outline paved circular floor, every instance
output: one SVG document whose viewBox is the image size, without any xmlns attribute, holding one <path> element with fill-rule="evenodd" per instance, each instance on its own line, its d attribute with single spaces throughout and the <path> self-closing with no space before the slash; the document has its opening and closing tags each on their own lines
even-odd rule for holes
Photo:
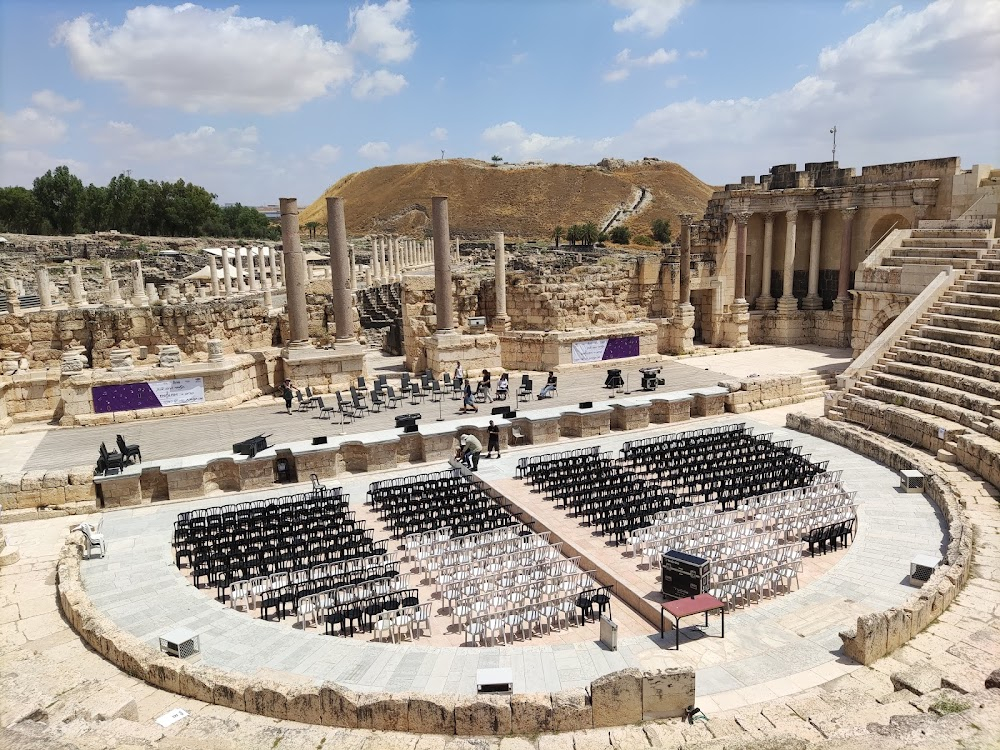
<svg viewBox="0 0 1000 750">
<path fill-rule="evenodd" d="M 682 641 L 680 652 L 665 649 L 673 639 L 661 642 L 657 634 L 622 638 L 615 653 L 598 643 L 596 625 L 591 639 L 574 643 L 547 642 L 515 648 L 437 648 L 415 644 L 395 645 L 305 633 L 235 612 L 192 587 L 174 565 L 169 541 L 178 511 L 288 493 L 294 488 L 135 508 L 107 514 L 104 529 L 110 545 L 107 557 L 83 562 L 82 577 L 89 594 L 117 625 L 155 646 L 157 635 L 178 626 L 200 633 L 203 664 L 247 674 L 281 672 L 309 680 L 332 680 L 359 690 L 401 690 L 474 693 L 476 670 L 486 667 L 512 667 L 516 692 L 545 692 L 586 685 L 599 675 L 628 666 L 643 668 L 690 665 L 697 669 L 697 692 L 719 709 L 797 692 L 839 676 L 858 666 L 841 655 L 838 632 L 853 625 L 857 615 L 903 603 L 914 591 L 906 583 L 912 556 L 945 549 L 944 523 L 933 504 L 921 495 L 899 493 L 896 473 L 841 447 L 746 416 L 729 416 L 658 428 L 511 451 L 499 460 L 481 462 L 479 474 L 487 481 L 512 477 L 519 456 L 590 445 L 618 451 L 624 441 L 651 435 L 741 421 L 780 440 L 791 438 L 816 460 L 829 460 L 831 470 L 841 469 L 848 489 L 858 490 L 859 533 L 850 547 L 828 571 L 792 593 L 727 614 L 726 637 Z M 429 464 L 388 472 L 344 477 L 340 483 L 355 502 L 362 502 L 371 480 L 441 470 L 446 464 Z"/>
</svg>

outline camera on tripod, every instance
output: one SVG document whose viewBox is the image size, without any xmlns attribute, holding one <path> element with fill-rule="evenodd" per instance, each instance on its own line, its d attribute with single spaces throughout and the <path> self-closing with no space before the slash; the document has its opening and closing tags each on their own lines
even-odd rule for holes
<svg viewBox="0 0 1000 750">
<path fill-rule="evenodd" d="M 659 377 L 662 367 L 648 367 L 639 369 L 642 375 L 641 384 L 641 389 L 649 391 L 655 391 L 658 385 L 665 385 L 665 380 Z"/>
</svg>

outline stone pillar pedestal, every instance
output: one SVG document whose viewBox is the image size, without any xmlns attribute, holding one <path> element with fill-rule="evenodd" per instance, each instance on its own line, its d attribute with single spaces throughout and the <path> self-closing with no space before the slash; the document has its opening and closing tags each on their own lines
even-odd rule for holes
<svg viewBox="0 0 1000 750">
<path fill-rule="evenodd" d="M 750 310 L 748 303 L 744 300 L 735 302 L 732 306 L 731 310 L 733 322 L 735 329 L 735 340 L 732 345 L 738 348 L 745 348 L 750 346 L 749 336 Z"/>
<path fill-rule="evenodd" d="M 48 272 L 44 267 L 39 266 L 36 270 L 36 282 L 38 289 L 38 294 L 40 301 L 40 306 L 41 310 L 46 311 L 52 309 L 52 298 L 50 288 L 50 282 Z"/>
<path fill-rule="evenodd" d="M 69 276 L 70 295 L 69 308 L 79 308 L 86 305 L 87 301 L 83 286 L 82 276 L 78 273 L 74 273 Z"/>
<path fill-rule="evenodd" d="M 16 282 L 13 277 L 7 277 L 4 282 L 7 301 L 7 310 L 8 314 L 18 315 L 21 311 L 20 302 L 18 298 L 18 291 Z"/>
<path fill-rule="evenodd" d="M 116 348 L 110 350 L 109 354 L 110 366 L 110 370 L 114 372 L 131 371 L 133 367 L 132 352 L 128 349 Z"/>
<path fill-rule="evenodd" d="M 494 334 L 464 335 L 453 332 L 435 334 L 421 339 L 426 355 L 426 367 L 436 373 L 449 372 L 453 369 L 456 361 L 461 362 L 466 373 L 475 373 L 485 369 L 501 368 L 501 355 L 500 338 Z"/>
<path fill-rule="evenodd" d="M 671 349 L 676 355 L 694 352 L 694 335 L 695 307 L 690 304 L 679 304 L 676 309 L 672 323 L 672 340 Z"/>
<path fill-rule="evenodd" d="M 159 366 L 164 367 L 171 367 L 181 364 L 181 354 L 178 345 L 161 345 L 157 347 L 159 359 Z"/>
<path fill-rule="evenodd" d="M 206 344 L 208 355 L 208 361 L 211 363 L 218 363 L 224 361 L 223 348 L 223 342 L 219 339 L 211 339 L 206 342 Z"/>
<path fill-rule="evenodd" d="M 145 286 L 145 295 L 147 299 L 147 303 L 146 306 L 160 302 L 160 299 L 156 287 L 153 283 L 147 283 Z"/>
<path fill-rule="evenodd" d="M 776 308 L 777 312 L 784 314 L 790 314 L 798 311 L 798 302 L 797 298 L 783 296 L 777 300 Z"/>
<path fill-rule="evenodd" d="M 74 373 L 79 372 L 86 368 L 88 364 L 85 355 L 85 351 L 83 347 L 71 347 L 64 352 L 61 357 L 61 373 Z"/>
<path fill-rule="evenodd" d="M 124 307 L 126 303 L 120 292 L 120 286 L 117 279 L 110 279 L 108 283 L 109 287 L 109 297 L 108 304 L 114 307 Z"/>
</svg>

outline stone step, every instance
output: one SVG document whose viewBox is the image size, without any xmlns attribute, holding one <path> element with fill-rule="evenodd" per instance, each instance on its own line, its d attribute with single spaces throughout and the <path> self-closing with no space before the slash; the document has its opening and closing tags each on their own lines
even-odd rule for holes
<svg viewBox="0 0 1000 750">
<path fill-rule="evenodd" d="M 882 263 L 883 267 L 901 267 L 907 265 L 916 265 L 949 266 L 958 269 L 967 269 L 977 260 L 969 258 L 933 257 L 920 257 L 916 258 L 902 257 L 894 255 L 884 259 Z"/>
<path fill-rule="evenodd" d="M 911 237 L 920 238 L 989 238 L 989 230 L 976 228 L 927 228 L 919 227 L 911 230 Z"/>
<path fill-rule="evenodd" d="M 1000 352 L 990 347 L 960 344 L 929 338 L 921 338 L 917 337 L 908 343 L 908 347 L 915 351 L 928 352 L 956 357 L 991 366 L 1000 366 Z"/>
<path fill-rule="evenodd" d="M 951 249 L 966 248 L 981 248 L 988 249 L 990 245 L 990 239 L 981 237 L 956 237 L 952 236 L 940 237 L 928 237 L 920 235 L 915 236 L 911 235 L 911 237 L 902 239 L 901 243 L 903 247 L 947 248 Z"/>
<path fill-rule="evenodd" d="M 976 305 L 1000 309 L 1000 295 L 978 292 L 956 291 L 951 296 L 951 301 L 956 303 L 963 304 Z"/>
<path fill-rule="evenodd" d="M 909 246 L 905 245 L 892 251 L 892 257 L 925 258 L 956 257 L 978 260 L 983 249 L 974 247 L 937 247 Z"/>
<path fill-rule="evenodd" d="M 886 402 L 885 400 L 855 395 L 845 410 L 846 420 L 875 430 L 881 426 L 879 412 L 888 403 L 903 417 L 922 426 L 922 430 L 927 434 L 936 435 L 941 428 L 947 432 L 946 440 L 955 434 L 969 433 L 969 427 L 945 416 L 939 416 L 907 405 L 907 399 L 917 398 L 903 394 L 898 394 L 900 398 L 898 403 Z"/>
<path fill-rule="evenodd" d="M 972 393 L 955 386 L 959 384 L 952 380 L 952 385 L 918 379 L 905 375 L 893 373 L 875 375 L 873 386 L 910 394 L 933 401 L 939 401 L 980 415 L 977 419 L 983 416 L 990 416 L 993 410 L 1000 407 L 1000 401 L 991 396 Z M 918 369 L 908 371 L 915 375 L 923 374 Z M 940 379 L 946 379 L 950 376 L 945 374 Z M 974 381 L 965 380 L 971 386 Z"/>
<path fill-rule="evenodd" d="M 1000 280 L 996 281 L 982 280 L 966 281 L 963 286 L 965 292 L 981 294 L 997 295 L 1000 296 Z"/>
<path fill-rule="evenodd" d="M 966 317 L 957 315 L 941 314 L 930 316 L 929 324 L 936 327 L 964 330 L 996 335 L 1000 333 L 1000 310 L 996 310 L 997 314 L 993 319 L 977 317 Z"/>
<path fill-rule="evenodd" d="M 941 305 L 940 313 L 968 318 L 980 318 L 993 320 L 997 319 L 999 314 L 997 308 L 983 305 L 971 305 L 954 302 L 951 302 Z"/>
<path fill-rule="evenodd" d="M 1000 337 L 992 334 L 941 327 L 930 325 L 921 327 L 919 337 L 926 339 L 934 339 L 956 344 L 980 347 L 990 349 L 1000 349 Z"/>
<path fill-rule="evenodd" d="M 914 349 L 907 349 L 896 358 L 895 363 L 916 365 L 925 368 L 946 371 L 992 383 L 1000 383 L 1000 366 L 994 366 L 952 355 L 921 351 Z M 886 369 L 890 369 L 892 363 L 887 363 Z"/>
<path fill-rule="evenodd" d="M 984 414 L 936 398 L 932 398 L 891 388 L 876 386 L 865 386 L 860 397 L 916 412 L 921 412 L 929 418 L 942 419 L 961 427 L 981 432 L 983 428 L 980 424 Z"/>
<path fill-rule="evenodd" d="M 975 273 L 975 278 L 979 281 L 987 281 L 1000 282 L 1000 270 L 978 269 Z"/>
</svg>

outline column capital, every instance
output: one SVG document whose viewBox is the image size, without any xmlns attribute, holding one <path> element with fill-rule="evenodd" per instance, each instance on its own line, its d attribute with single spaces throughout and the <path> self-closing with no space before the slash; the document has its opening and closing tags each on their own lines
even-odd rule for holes
<svg viewBox="0 0 1000 750">
<path fill-rule="evenodd" d="M 766 210 L 768 211 L 763 212 L 765 223 L 773 224 L 775 212 L 771 210 Z"/>
<path fill-rule="evenodd" d="M 785 211 L 786 220 L 790 221 L 794 221 L 797 219 L 798 209 L 793 208 Z"/>
<path fill-rule="evenodd" d="M 749 211 L 741 211 L 733 214 L 734 217 L 737 223 L 744 226 L 747 224 L 753 214 Z"/>
<path fill-rule="evenodd" d="M 814 220 L 820 220 L 823 213 L 825 209 L 818 208 L 814 208 L 809 210 L 810 215 L 812 216 Z"/>
<path fill-rule="evenodd" d="M 854 213 L 858 210 L 858 206 L 842 207 L 840 211 L 844 219 L 853 219 Z"/>
<path fill-rule="evenodd" d="M 678 217 L 682 226 L 690 226 L 693 221 L 694 217 L 693 213 L 686 212 L 678 213 Z"/>
</svg>

